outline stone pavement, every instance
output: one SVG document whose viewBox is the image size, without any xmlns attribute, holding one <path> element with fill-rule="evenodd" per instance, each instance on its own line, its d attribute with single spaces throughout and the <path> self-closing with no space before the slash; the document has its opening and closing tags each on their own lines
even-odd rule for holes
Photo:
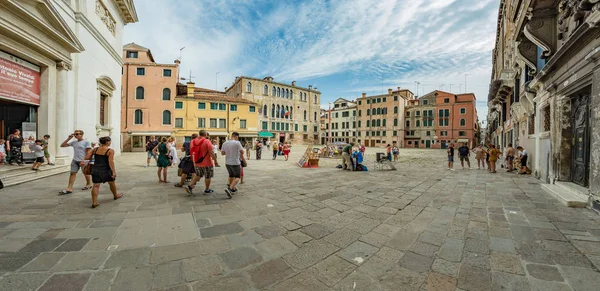
<svg viewBox="0 0 600 291">
<path fill-rule="evenodd" d="M 322 160 L 320 169 L 300 169 L 294 164 L 303 150 L 295 150 L 291 161 L 251 160 L 246 171 L 246 182 L 231 201 L 224 194 L 226 169 L 217 167 L 214 183 L 215 195 L 188 197 L 182 189 L 156 182 L 156 167 L 144 168 L 145 153 L 124 154 L 117 163 L 119 187 L 127 196 L 114 202 L 105 185 L 101 189 L 100 207 L 91 210 L 89 192 L 78 191 L 68 196 L 58 196 L 57 192 L 66 186 L 67 174 L 60 175 L 0 190 L 0 290 L 198 290 L 468 290 L 472 291 L 495 290 L 600 290 L 600 216 L 588 210 L 565 208 L 540 189 L 539 182 L 533 178 L 504 173 L 492 175 L 482 170 L 445 170 L 445 152 L 437 150 L 403 149 L 397 172 L 344 172 L 334 168 L 338 160 Z M 176 182 L 176 171 L 172 168 L 169 181 Z"/>
</svg>

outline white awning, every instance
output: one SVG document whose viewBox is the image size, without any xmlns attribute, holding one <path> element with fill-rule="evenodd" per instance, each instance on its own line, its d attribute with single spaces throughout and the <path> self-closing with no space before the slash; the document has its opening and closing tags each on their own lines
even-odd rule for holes
<svg viewBox="0 0 600 291">
<path fill-rule="evenodd" d="M 258 133 L 240 133 L 239 136 L 242 137 L 258 137 Z"/>
<path fill-rule="evenodd" d="M 465 138 L 461 139 L 458 139 L 457 142 L 469 142 L 469 139 L 463 139 Z"/>
<path fill-rule="evenodd" d="M 229 134 L 226 132 L 210 131 L 207 131 L 210 136 L 226 136 Z"/>
<path fill-rule="evenodd" d="M 135 136 L 169 136 L 173 134 L 172 132 L 131 132 L 130 135 Z"/>
</svg>

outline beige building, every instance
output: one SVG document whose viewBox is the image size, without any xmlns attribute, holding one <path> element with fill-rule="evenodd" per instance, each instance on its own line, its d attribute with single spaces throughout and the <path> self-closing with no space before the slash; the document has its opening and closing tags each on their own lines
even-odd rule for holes
<svg viewBox="0 0 600 291">
<path fill-rule="evenodd" d="M 332 142 L 357 142 L 357 106 L 356 102 L 347 100 L 339 97 L 335 102 L 329 104 L 330 109 L 325 112 L 325 129 L 324 138 L 322 138 L 321 143 L 324 144 Z"/>
<path fill-rule="evenodd" d="M 226 91 L 227 96 L 246 99 L 257 103 L 259 107 L 259 117 L 257 126 L 260 131 L 258 136 L 265 139 L 270 138 L 279 142 L 290 141 L 297 144 L 318 143 L 320 128 L 320 101 L 321 93 L 310 85 L 306 88 L 296 86 L 295 80 L 290 84 L 275 82 L 271 76 L 260 79 L 243 76 L 236 78 L 234 82 Z"/>
<path fill-rule="evenodd" d="M 171 136 L 173 132 L 175 103 L 178 68 L 178 59 L 172 64 L 162 64 L 156 63 L 150 49 L 130 42 L 123 47 L 123 57 L 124 61 L 122 79 L 121 125 L 122 145 L 123 151 L 145 151 L 145 145 L 151 136 Z"/>
<path fill-rule="evenodd" d="M 419 99 L 409 100 L 408 104 L 405 109 L 405 119 L 404 123 L 405 127 L 405 136 L 404 147 L 411 148 L 441 148 L 441 143 L 437 141 L 435 118 L 437 113 L 436 108 L 436 90 L 420 97 Z"/>
<path fill-rule="evenodd" d="M 409 101 L 414 99 L 414 95 L 409 89 L 402 89 L 398 88 L 395 92 L 393 89 L 388 89 L 388 93 L 383 95 L 367 96 L 365 92 L 356 100 L 357 104 L 357 127 L 358 129 L 357 142 L 361 143 L 368 147 L 381 147 L 395 143 L 401 148 L 404 143 L 404 111 Z"/>
</svg>

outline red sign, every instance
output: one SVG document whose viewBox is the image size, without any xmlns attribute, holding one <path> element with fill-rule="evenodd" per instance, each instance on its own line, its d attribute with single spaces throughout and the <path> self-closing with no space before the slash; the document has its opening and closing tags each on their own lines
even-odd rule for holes
<svg viewBox="0 0 600 291">
<path fill-rule="evenodd" d="M 0 55 L 0 98 L 27 103 L 35 105 L 40 105 L 40 75 L 39 70 L 35 70 L 22 65 L 7 59 Z"/>
</svg>

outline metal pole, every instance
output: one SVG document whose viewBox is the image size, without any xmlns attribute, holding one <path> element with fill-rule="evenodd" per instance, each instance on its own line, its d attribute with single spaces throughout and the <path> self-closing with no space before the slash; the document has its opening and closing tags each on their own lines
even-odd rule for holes
<svg viewBox="0 0 600 291">
<path fill-rule="evenodd" d="M 331 144 L 331 102 L 329 102 L 328 107 L 329 105 L 328 114 L 328 144 Z"/>
</svg>

